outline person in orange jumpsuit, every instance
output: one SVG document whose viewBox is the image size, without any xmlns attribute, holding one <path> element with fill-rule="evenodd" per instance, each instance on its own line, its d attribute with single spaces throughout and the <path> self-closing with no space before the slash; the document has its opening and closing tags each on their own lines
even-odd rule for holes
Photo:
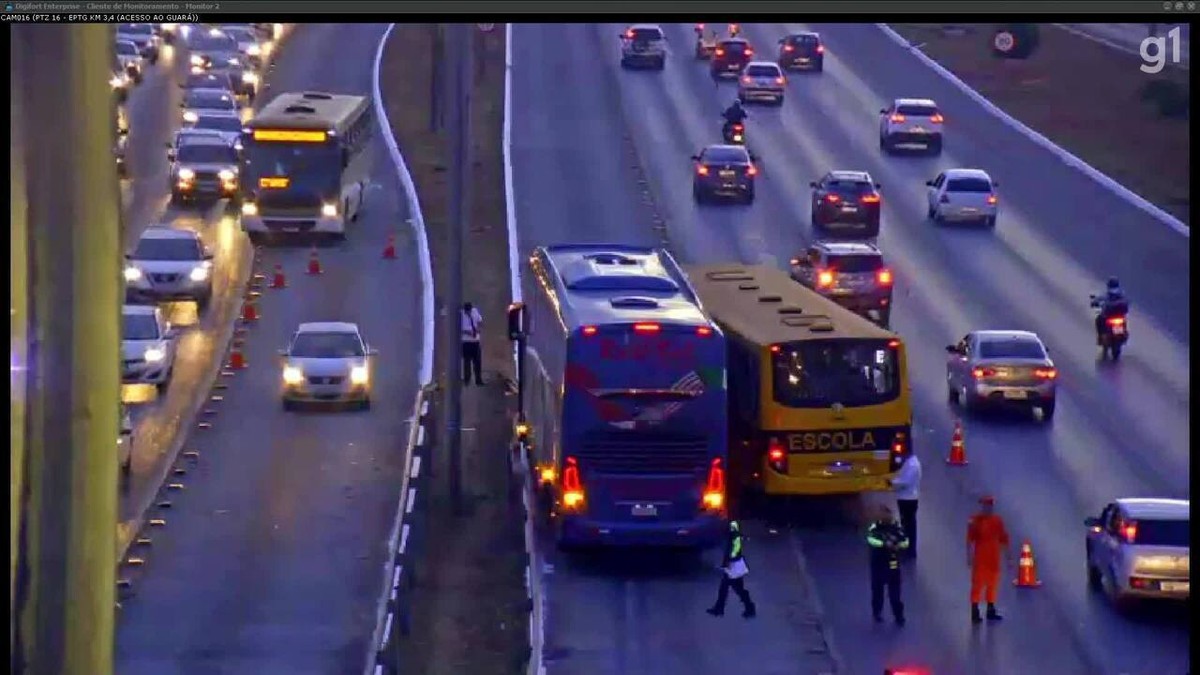
<svg viewBox="0 0 1200 675">
<path fill-rule="evenodd" d="M 1002 619 L 995 606 L 1000 579 L 1002 552 L 1011 555 L 1010 539 L 1002 518 L 994 513 L 994 497 L 985 496 L 980 499 L 980 511 L 971 517 L 967 530 L 968 565 L 971 569 L 971 621 L 976 624 L 982 622 L 979 605 L 985 589 L 987 605 L 986 619 L 993 621 Z"/>
</svg>

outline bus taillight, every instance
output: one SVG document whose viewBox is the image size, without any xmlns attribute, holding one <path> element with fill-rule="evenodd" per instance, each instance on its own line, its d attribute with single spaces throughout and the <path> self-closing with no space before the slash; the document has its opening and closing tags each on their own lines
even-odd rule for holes
<svg viewBox="0 0 1200 675">
<path fill-rule="evenodd" d="M 704 337 L 710 336 L 714 333 L 711 328 L 703 326 L 697 328 L 697 335 Z"/>
<path fill-rule="evenodd" d="M 566 457 L 562 480 L 562 504 L 569 509 L 576 509 L 582 507 L 584 500 L 584 495 L 577 460 L 573 457 Z"/>
<path fill-rule="evenodd" d="M 721 459 L 717 458 L 713 460 L 708 473 L 708 477 L 705 491 L 703 497 L 703 504 L 706 509 L 711 510 L 718 511 L 722 509 L 724 505 L 725 487 L 725 472 L 721 465 Z"/>
<path fill-rule="evenodd" d="M 767 454 L 768 466 L 777 473 L 786 474 L 788 470 L 788 456 L 782 442 L 779 438 L 770 438 L 768 442 L 768 449 Z"/>
</svg>

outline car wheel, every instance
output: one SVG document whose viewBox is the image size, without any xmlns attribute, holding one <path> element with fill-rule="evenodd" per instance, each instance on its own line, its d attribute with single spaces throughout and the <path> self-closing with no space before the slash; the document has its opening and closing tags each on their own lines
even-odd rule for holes
<svg viewBox="0 0 1200 675">
<path fill-rule="evenodd" d="M 172 191 L 170 198 L 170 205 L 174 207 L 180 206 L 182 202 L 180 195 Z"/>
<path fill-rule="evenodd" d="M 814 67 L 814 72 L 819 72 L 817 73 L 823 72 L 823 62 L 817 62 L 815 66 Z"/>
<path fill-rule="evenodd" d="M 775 103 L 776 106 L 783 106 L 784 104 L 785 96 L 781 95 L 776 98 Z"/>
<path fill-rule="evenodd" d="M 947 399 L 949 403 L 956 404 L 960 404 L 960 395 L 958 391 L 948 384 L 947 389 Z"/>
<path fill-rule="evenodd" d="M 665 56 L 658 59 L 656 65 L 656 69 L 661 71 L 665 69 Z"/>
<path fill-rule="evenodd" d="M 870 238 L 876 238 L 879 236 L 881 228 L 880 223 L 877 221 L 869 225 L 864 235 Z"/>
<path fill-rule="evenodd" d="M 1102 576 L 1099 570 L 1091 563 L 1091 547 L 1090 543 L 1086 547 L 1086 554 L 1087 576 L 1089 588 L 1094 591 L 1098 591 L 1102 590 Z"/>
<path fill-rule="evenodd" d="M 939 211 L 935 208 L 931 208 L 932 213 L 931 216 L 931 221 L 936 225 L 940 226 L 944 224 L 944 220 L 941 215 Z"/>
<path fill-rule="evenodd" d="M 703 191 L 697 185 L 693 185 L 693 194 L 694 200 L 697 204 L 701 204 L 705 203 L 705 199 Z"/>
<path fill-rule="evenodd" d="M 131 456 L 121 463 L 120 470 L 123 477 L 127 478 L 131 474 L 132 462 L 132 449 L 130 449 Z"/>
<path fill-rule="evenodd" d="M 1119 361 L 1122 348 L 1120 344 L 1117 343 L 1110 346 L 1110 351 L 1113 361 Z"/>
<path fill-rule="evenodd" d="M 1101 573 L 1101 588 L 1111 603 L 1118 612 L 1124 611 L 1128 606 L 1128 601 L 1121 592 L 1110 569 L 1107 573 Z"/>
<path fill-rule="evenodd" d="M 997 216 L 989 216 L 985 218 L 984 224 L 987 228 L 991 229 L 995 228 L 996 224 Z"/>
<path fill-rule="evenodd" d="M 161 382 L 155 384 L 156 390 L 158 395 L 161 396 L 165 395 L 169 385 L 170 379 L 170 373 L 168 373 L 168 377 Z"/>
<path fill-rule="evenodd" d="M 739 92 L 739 93 L 737 97 L 740 102 L 744 104 L 746 103 L 746 99 L 745 95 Z"/>
<path fill-rule="evenodd" d="M 1051 399 L 1039 407 L 1041 411 L 1042 419 L 1044 422 L 1048 422 L 1053 419 L 1056 407 L 1056 399 Z"/>
<path fill-rule="evenodd" d="M 964 411 L 969 412 L 973 412 L 977 406 L 973 401 L 965 385 L 959 387 L 958 393 L 959 403 Z"/>
<path fill-rule="evenodd" d="M 880 149 L 884 151 L 886 155 L 892 153 L 892 147 L 890 141 L 886 135 L 881 135 L 879 143 L 880 145 Z"/>
</svg>

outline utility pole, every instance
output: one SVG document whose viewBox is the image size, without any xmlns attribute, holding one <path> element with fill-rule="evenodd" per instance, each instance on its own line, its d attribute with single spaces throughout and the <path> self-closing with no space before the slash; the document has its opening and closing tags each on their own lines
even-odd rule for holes
<svg viewBox="0 0 1200 675">
<path fill-rule="evenodd" d="M 119 376 L 120 286 L 119 194 L 112 151 L 115 139 L 113 99 L 108 83 L 114 58 L 109 25 L 13 27 L 11 96 L 19 108 L 11 138 L 23 160 L 24 190 L 12 192 L 13 212 L 22 218 L 12 228 L 26 232 L 28 316 L 24 438 L 15 580 L 11 671 L 31 675 L 108 675 L 112 673 L 116 551 Z"/>
<path fill-rule="evenodd" d="M 462 242 L 470 210 L 471 143 L 470 138 L 471 116 L 471 24 L 454 23 L 447 26 L 446 49 L 442 52 L 448 56 L 451 91 L 448 102 L 451 139 L 449 213 L 447 240 L 448 259 L 446 304 L 447 326 L 445 381 L 445 436 L 448 447 L 450 493 L 455 513 L 462 515 L 463 509 L 461 440 L 461 401 L 462 373 L 461 358 L 462 271 Z"/>
</svg>

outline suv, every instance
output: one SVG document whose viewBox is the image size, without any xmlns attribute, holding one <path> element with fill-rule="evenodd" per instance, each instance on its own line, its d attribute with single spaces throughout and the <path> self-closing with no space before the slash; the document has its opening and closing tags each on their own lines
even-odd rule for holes
<svg viewBox="0 0 1200 675">
<path fill-rule="evenodd" d="M 859 242 L 818 242 L 812 245 L 800 256 L 790 261 L 790 273 L 794 280 L 841 305 L 886 328 L 889 326 L 893 287 L 893 274 L 885 265 L 880 250 L 872 244 Z"/>
<path fill-rule="evenodd" d="M 124 271 L 127 302 L 142 300 L 194 300 L 200 312 L 204 311 L 210 302 L 213 288 L 212 275 L 213 253 L 204 246 L 198 234 L 194 231 L 164 227 L 150 227 L 143 232 L 133 252 L 125 256 L 126 264 Z"/>
<path fill-rule="evenodd" d="M 751 61 L 755 52 L 747 40 L 740 38 L 726 38 L 718 41 L 715 46 L 710 62 L 710 73 L 714 79 L 730 76 L 738 76 Z"/>
<path fill-rule="evenodd" d="M 836 229 L 853 230 L 866 237 L 877 237 L 880 231 L 881 196 L 878 191 L 881 187 L 867 172 L 835 170 L 829 172 L 818 181 L 809 183 L 812 190 L 810 213 L 810 221 L 816 231 L 827 231 Z"/>
<path fill-rule="evenodd" d="M 236 200 L 238 196 L 240 163 L 240 155 L 234 144 L 214 131 L 203 134 L 185 134 L 179 140 L 179 145 L 168 155 L 172 162 L 170 169 L 171 203 L 176 204 L 204 197 L 213 199 L 228 198 Z"/>
<path fill-rule="evenodd" d="M 1093 589 L 1104 591 L 1119 608 L 1132 598 L 1151 598 L 1188 600 L 1190 596 L 1190 500 L 1168 499 L 1126 498 L 1110 502 L 1097 517 L 1087 517 L 1086 549 L 1088 581 Z"/>
<path fill-rule="evenodd" d="M 779 40 L 778 64 L 785 69 L 810 69 L 816 72 L 823 72 L 824 47 L 821 41 L 820 35 L 814 32 L 803 32 L 788 35 Z"/>
<path fill-rule="evenodd" d="M 901 98 L 894 100 L 889 107 L 880 110 L 879 144 L 881 149 L 889 154 L 903 145 L 909 146 L 918 145 L 934 155 L 940 155 L 943 145 L 942 124 L 944 120 L 936 103 L 929 99 L 911 99 Z"/>
<path fill-rule="evenodd" d="M 176 332 L 158 307 L 146 305 L 124 305 L 122 309 L 122 382 L 126 384 L 154 384 L 160 395 L 165 393 L 172 375 L 176 348 L 175 342 Z"/>
<path fill-rule="evenodd" d="M 621 43 L 621 66 L 626 68 L 636 65 L 647 65 L 657 70 L 665 69 L 666 49 L 664 32 L 658 25 L 640 24 L 630 27 L 620 35 Z"/>
</svg>

